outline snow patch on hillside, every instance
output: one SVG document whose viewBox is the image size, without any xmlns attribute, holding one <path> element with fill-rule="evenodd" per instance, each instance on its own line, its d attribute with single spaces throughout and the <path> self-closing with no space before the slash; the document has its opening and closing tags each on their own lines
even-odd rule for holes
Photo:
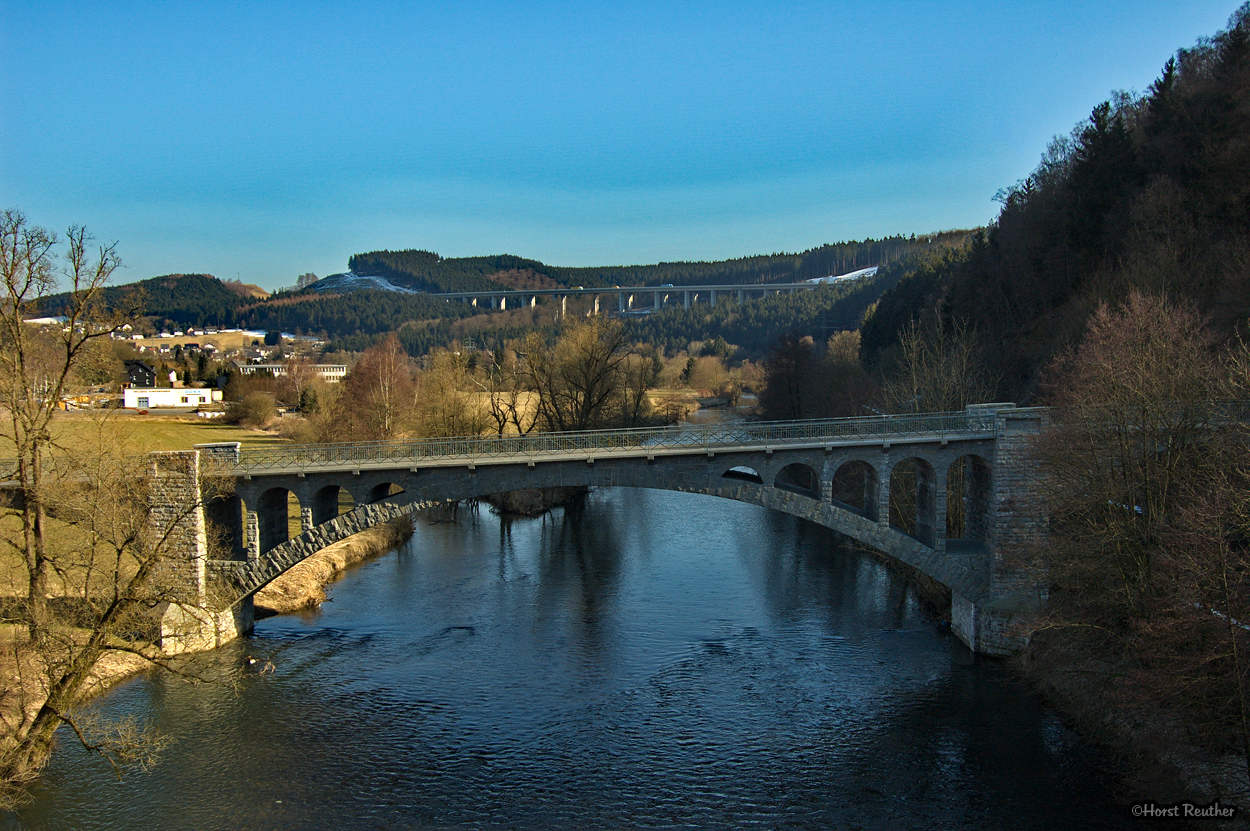
<svg viewBox="0 0 1250 831">
<path fill-rule="evenodd" d="M 351 272 L 330 275 L 317 281 L 309 286 L 312 290 L 320 292 L 339 292 L 369 290 L 369 289 L 390 291 L 408 294 L 420 294 L 417 290 L 396 285 L 383 277 L 377 276 L 356 274 Z"/>
<path fill-rule="evenodd" d="M 821 284 L 830 283 L 855 281 L 864 278 L 874 276 L 877 272 L 879 267 L 876 266 L 862 269 L 845 274 L 836 276 L 832 275 L 826 277 L 809 279 L 804 282 Z"/>
</svg>

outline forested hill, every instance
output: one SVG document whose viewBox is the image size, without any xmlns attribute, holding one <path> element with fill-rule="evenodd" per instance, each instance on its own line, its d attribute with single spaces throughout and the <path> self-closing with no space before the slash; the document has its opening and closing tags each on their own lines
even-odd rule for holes
<svg viewBox="0 0 1250 831">
<path fill-rule="evenodd" d="M 461 258 L 445 258 L 426 250 L 378 251 L 353 255 L 348 264 L 354 274 L 382 277 L 397 286 L 428 292 L 446 292 L 528 288 L 583 287 L 594 288 L 621 285 L 664 285 L 748 284 L 794 282 L 849 272 L 867 267 L 889 264 L 918 253 L 938 251 L 963 245 L 972 232 L 948 231 L 919 237 L 894 236 L 883 239 L 829 244 L 794 254 L 783 253 L 712 262 L 682 262 L 627 266 L 581 267 L 560 267 L 509 255 Z"/>
<path fill-rule="evenodd" d="M 207 274 L 171 274 L 119 286 L 110 286 L 104 290 L 103 303 L 111 308 L 131 310 L 138 309 L 141 314 L 160 320 L 167 320 L 181 326 L 228 326 L 238 323 L 240 308 L 266 298 L 267 293 L 255 286 L 234 282 L 224 282 Z M 59 314 L 68 301 L 68 294 L 50 296 L 42 305 L 43 314 Z"/>
<path fill-rule="evenodd" d="M 935 259 L 886 293 L 863 328 L 865 355 L 888 362 L 901 327 L 914 318 L 929 327 L 963 325 L 976 330 L 988 362 L 1001 377 L 1001 395 L 1024 402 L 1036 391 L 1042 366 L 1080 336 L 1090 312 L 1103 302 L 1119 303 L 1135 289 L 1193 303 L 1209 316 L 1216 336 L 1227 337 L 1244 327 L 1250 310 L 1250 7 L 1248 3 L 1234 15 L 1227 29 L 1168 60 L 1159 78 L 1140 96 L 1119 94 L 1094 109 L 1089 120 L 1054 141 L 1031 176 L 999 195 L 1003 205 L 997 221 L 965 250 Z"/>
<path fill-rule="evenodd" d="M 400 330 L 414 355 L 468 337 L 498 339 L 522 324 L 514 314 L 500 315 L 483 308 L 432 297 L 426 291 L 583 286 L 788 282 L 843 273 L 869 266 L 882 266 L 880 277 L 845 287 L 782 300 L 748 301 L 743 310 L 668 309 L 637 327 L 641 338 L 675 345 L 717 335 L 749 349 L 766 349 L 763 339 L 797 327 L 818 334 L 833 326 L 854 326 L 865 309 L 884 288 L 896 282 L 901 267 L 935 251 L 958 249 L 973 233 L 966 231 L 949 231 L 918 238 L 899 237 L 827 245 L 798 254 L 777 254 L 724 261 L 585 268 L 562 268 L 511 256 L 446 259 L 424 251 L 376 252 L 354 256 L 349 263 L 355 272 L 387 280 L 327 280 L 299 290 L 281 290 L 270 296 L 256 287 L 223 281 L 206 274 L 173 274 L 106 289 L 104 303 L 125 310 L 139 309 L 159 329 L 238 326 L 322 335 L 347 348 L 365 347 L 387 332 Z M 43 314 L 57 314 L 64 307 L 67 295 L 57 295 L 43 303 Z M 385 290 L 387 281 L 408 291 Z"/>
<path fill-rule="evenodd" d="M 687 348 L 690 342 L 720 339 L 742 348 L 744 357 L 762 357 L 779 337 L 788 333 L 813 336 L 823 341 L 834 331 L 856 328 L 869 305 L 914 265 L 902 262 L 881 268 L 875 276 L 856 281 L 821 286 L 815 290 L 771 295 L 742 302 L 726 299 L 712 307 L 706 303 L 669 305 L 657 312 L 626 319 L 632 340 L 661 347 L 671 352 Z M 554 304 L 490 314 L 463 303 L 451 303 L 426 296 L 374 291 L 343 296 L 339 302 L 314 305 L 307 300 L 284 306 L 267 305 L 269 318 L 252 318 L 255 328 L 279 328 L 288 331 L 296 321 L 314 322 L 333 334 L 331 350 L 360 351 L 381 339 L 384 332 L 394 330 L 409 353 L 417 355 L 468 340 L 493 349 L 536 328 L 555 337 Z M 389 304 L 356 302 L 366 294 L 385 295 Z M 383 327 L 376 314 L 392 314 Z"/>
</svg>

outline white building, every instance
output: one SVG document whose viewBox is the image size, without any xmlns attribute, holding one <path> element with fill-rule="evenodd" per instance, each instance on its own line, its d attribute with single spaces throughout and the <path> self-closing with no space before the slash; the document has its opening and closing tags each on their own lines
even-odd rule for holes
<svg viewBox="0 0 1250 831">
<path fill-rule="evenodd" d="M 241 374 L 249 375 L 261 372 L 267 372 L 274 377 L 285 377 L 288 373 L 288 365 L 283 363 L 237 363 L 235 365 Z M 320 378 L 328 382 L 337 383 L 347 374 L 347 365 L 315 364 L 313 369 Z"/>
<path fill-rule="evenodd" d="M 347 365 L 342 365 L 319 364 L 314 367 L 319 377 L 329 382 L 337 383 L 343 379 L 347 372 Z"/>
<path fill-rule="evenodd" d="M 123 390 L 123 404 L 125 408 L 143 410 L 159 408 L 193 408 L 216 402 L 222 401 L 222 391 L 217 389 L 197 388 L 148 388 L 128 387 Z"/>
</svg>

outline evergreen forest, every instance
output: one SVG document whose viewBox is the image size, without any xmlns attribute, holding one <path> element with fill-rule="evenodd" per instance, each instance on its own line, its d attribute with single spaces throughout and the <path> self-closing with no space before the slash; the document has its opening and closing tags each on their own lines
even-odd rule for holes
<svg viewBox="0 0 1250 831">
<path fill-rule="evenodd" d="M 1088 120 L 1054 139 L 1033 174 L 997 194 L 1002 207 L 996 221 L 962 248 L 934 255 L 888 290 L 863 326 L 863 350 L 867 363 L 889 369 L 910 320 L 931 332 L 959 328 L 974 332 L 1004 398 L 1028 402 L 1039 392 L 1045 364 L 1080 340 L 1090 315 L 1103 303 L 1121 303 L 1134 291 L 1190 302 L 1205 316 L 1220 340 L 1242 333 L 1250 310 L 1250 66 L 1250 13 L 1244 5 L 1225 30 L 1177 53 L 1143 94 L 1117 93 L 1094 108 Z"/>
</svg>

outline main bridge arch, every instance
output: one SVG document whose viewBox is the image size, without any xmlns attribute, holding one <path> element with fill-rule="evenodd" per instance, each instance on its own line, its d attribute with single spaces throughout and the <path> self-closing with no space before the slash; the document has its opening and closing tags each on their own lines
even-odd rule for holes
<svg viewBox="0 0 1250 831">
<path fill-rule="evenodd" d="M 199 597 L 236 598 L 227 610 L 204 607 L 190 615 L 216 620 L 216 640 L 250 627 L 251 594 L 306 556 L 354 532 L 410 511 L 415 504 L 479 497 L 514 490 L 560 486 L 639 487 L 701 493 L 759 505 L 819 523 L 896 559 L 950 589 L 952 630 L 975 651 L 1001 654 L 1020 647 L 1010 617 L 1038 596 L 1034 582 L 1011 558 L 1043 538 L 1048 520 L 1044 505 L 1034 494 L 1029 446 L 1045 421 L 1045 412 L 1004 405 L 975 405 L 963 413 L 709 427 L 677 431 L 658 429 L 522 437 L 441 439 L 405 444 L 308 446 L 240 452 L 238 445 L 208 445 L 187 454 L 235 477 L 235 496 L 209 505 L 190 521 L 187 539 L 205 539 L 205 522 L 234 522 L 240 527 L 223 529 L 236 559 L 205 562 L 203 545 L 185 553 L 200 565 L 186 570 Z M 285 508 L 293 537 L 280 542 L 281 518 L 261 515 Z"/>
<path fill-rule="evenodd" d="M 974 603 L 982 599 L 989 585 L 983 546 L 960 544 L 948 552 L 942 524 L 929 520 L 930 540 L 889 522 L 891 472 L 905 461 L 920 458 L 940 474 L 932 485 L 945 488 L 947 468 L 976 449 L 983 455 L 993 450 L 987 442 L 845 449 L 827 452 L 817 449 L 735 452 L 666 457 L 653 459 L 634 458 L 518 464 L 468 465 L 395 470 L 265 475 L 237 483 L 236 490 L 249 515 L 249 526 L 262 528 L 275 523 L 252 514 L 266 510 L 265 494 L 280 488 L 290 492 L 303 504 L 317 505 L 329 491 L 350 493 L 357 508 L 321 522 L 307 522 L 301 535 L 267 546 L 263 534 L 249 541 L 249 558 L 244 562 L 218 564 L 240 597 L 249 595 L 318 549 L 369 526 L 393 518 L 416 504 L 486 497 L 491 494 L 529 488 L 564 487 L 636 487 L 704 494 L 758 505 L 820 524 L 913 568 Z M 858 505 L 839 499 L 835 486 L 847 471 L 860 473 Z M 931 499 L 934 516 L 945 516 L 945 497 Z M 990 518 L 981 516 L 973 525 L 986 527 Z M 306 520 L 314 519 L 314 511 L 305 511 Z M 322 509 L 315 518 L 328 516 Z"/>
</svg>

